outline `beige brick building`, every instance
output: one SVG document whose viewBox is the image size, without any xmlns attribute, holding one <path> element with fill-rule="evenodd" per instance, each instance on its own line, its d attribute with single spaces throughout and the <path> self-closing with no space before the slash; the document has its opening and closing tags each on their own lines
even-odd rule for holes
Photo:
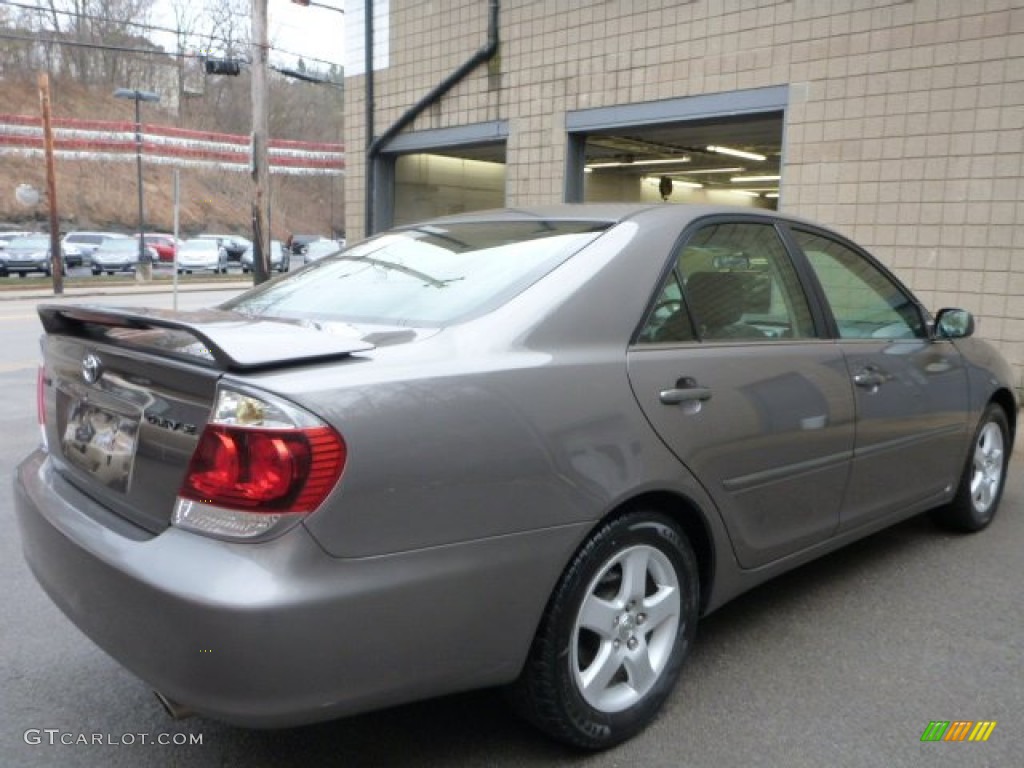
<svg viewBox="0 0 1024 768">
<path fill-rule="evenodd" d="M 1014 364 L 1019 387 L 1024 381 L 1024 0 L 501 0 L 497 56 L 475 68 L 382 148 L 374 164 L 372 205 L 367 205 L 365 75 L 346 78 L 347 232 L 350 240 L 363 235 L 368 207 L 376 229 L 426 216 L 482 207 L 588 200 L 661 200 L 660 177 L 674 181 L 668 204 L 696 200 L 774 207 L 828 224 L 872 251 L 904 279 L 930 307 L 963 306 L 979 316 L 979 334 L 995 342 Z M 374 136 L 379 136 L 487 41 L 489 3 L 485 0 L 379 0 L 375 52 L 385 51 L 374 74 Z M 763 160 L 723 154 L 717 148 L 743 150 Z"/>
</svg>

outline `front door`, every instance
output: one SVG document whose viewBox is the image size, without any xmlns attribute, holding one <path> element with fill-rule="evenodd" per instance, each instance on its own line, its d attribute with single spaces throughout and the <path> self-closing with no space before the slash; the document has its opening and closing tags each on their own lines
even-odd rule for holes
<svg viewBox="0 0 1024 768">
<path fill-rule="evenodd" d="M 951 492 L 960 473 L 967 436 L 967 376 L 959 354 L 950 340 L 931 340 L 921 310 L 897 282 L 863 254 L 845 244 L 820 233 L 794 228 L 793 236 L 810 263 L 830 307 L 856 397 L 857 435 L 849 489 L 843 506 L 841 530 L 853 529 L 899 509 L 931 506 Z"/>
</svg>

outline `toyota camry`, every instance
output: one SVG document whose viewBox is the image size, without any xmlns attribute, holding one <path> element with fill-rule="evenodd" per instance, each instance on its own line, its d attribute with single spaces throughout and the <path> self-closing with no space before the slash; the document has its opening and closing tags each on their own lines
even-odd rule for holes
<svg viewBox="0 0 1024 768">
<path fill-rule="evenodd" d="M 518 711 L 552 737 L 584 749 L 607 748 L 637 733 L 658 714 L 695 642 L 698 621 L 741 591 L 910 516 L 928 513 L 942 526 L 967 533 L 985 528 L 999 509 L 1019 407 L 1009 365 L 974 332 L 974 318 L 961 308 L 930 311 L 876 259 L 843 236 L 804 220 L 746 208 L 663 206 L 562 206 L 465 214 L 388 231 L 203 311 L 179 312 L 58 304 L 38 308 L 44 332 L 37 394 L 42 445 L 18 467 L 14 492 L 25 556 L 40 584 L 75 625 L 156 691 L 168 708 L 258 728 L 306 723 L 468 689 L 501 685 Z"/>
</svg>

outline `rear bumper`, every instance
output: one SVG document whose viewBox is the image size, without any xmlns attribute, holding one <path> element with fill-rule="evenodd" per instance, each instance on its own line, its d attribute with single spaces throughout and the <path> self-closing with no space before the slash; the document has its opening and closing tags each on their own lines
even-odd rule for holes
<svg viewBox="0 0 1024 768">
<path fill-rule="evenodd" d="M 456 691 L 508 682 L 518 674 L 550 590 L 581 533 L 576 526 L 360 560 L 343 560 L 327 556 L 302 525 L 265 544 L 230 544 L 171 528 L 153 537 L 112 514 L 60 478 L 40 451 L 20 464 L 15 477 L 15 505 L 26 561 L 49 596 L 86 635 L 152 687 L 198 713 L 245 726 L 272 727 L 306 723 Z"/>
</svg>

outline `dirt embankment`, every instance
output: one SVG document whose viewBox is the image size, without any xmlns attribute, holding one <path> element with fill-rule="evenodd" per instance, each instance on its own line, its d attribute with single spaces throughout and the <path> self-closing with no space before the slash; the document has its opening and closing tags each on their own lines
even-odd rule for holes
<svg viewBox="0 0 1024 768">
<path fill-rule="evenodd" d="M 62 231 L 85 228 L 134 232 L 138 226 L 135 159 L 72 160 L 59 157 L 55 161 L 59 220 Z M 182 168 L 180 172 L 179 228 L 183 236 L 209 231 L 251 234 L 251 180 L 246 172 Z M 271 183 L 272 206 L 271 225 L 274 238 L 285 239 L 289 233 L 314 233 L 329 235 L 344 229 L 343 179 L 339 176 L 290 176 L 274 174 Z M 45 165 L 41 157 L 0 154 L 0 229 L 48 229 L 48 210 L 44 202 L 30 209 L 16 202 L 15 187 L 25 182 L 45 192 Z M 51 100 L 54 117 L 132 121 L 134 117 L 132 102 L 114 99 L 108 92 L 67 83 L 53 82 Z M 170 232 L 173 226 L 173 170 L 168 166 L 144 163 L 143 172 L 147 230 Z M 0 113 L 38 116 L 40 112 L 38 92 L 35 83 L 0 81 Z M 176 124 L 176 116 L 147 103 L 143 122 Z"/>
</svg>

